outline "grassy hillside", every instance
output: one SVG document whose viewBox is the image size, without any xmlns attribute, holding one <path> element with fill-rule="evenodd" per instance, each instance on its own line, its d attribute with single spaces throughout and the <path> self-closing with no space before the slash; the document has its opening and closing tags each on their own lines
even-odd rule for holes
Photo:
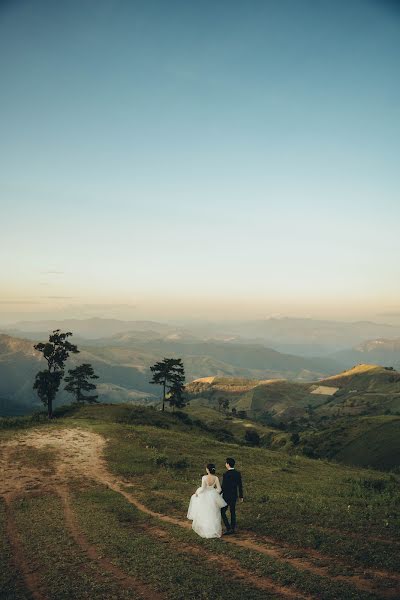
<svg viewBox="0 0 400 600">
<path fill-rule="evenodd" d="M 52 423 L 0 432 L 0 457 L 3 473 L 0 488 L 0 579 L 3 597 L 8 598 L 148 598 L 180 600 L 184 598 L 223 599 L 228 591 L 233 600 L 247 599 L 316 598 L 321 600 L 395 598 L 400 594 L 399 562 L 400 502 L 398 479 L 373 471 L 349 467 L 218 441 L 213 431 L 186 418 L 143 408 L 118 405 L 78 409 Z M 226 455 L 235 455 L 244 478 L 245 502 L 238 507 L 239 529 L 237 537 L 203 541 L 190 530 L 185 519 L 189 498 L 198 484 L 206 462 L 214 460 L 221 475 Z"/>
<path fill-rule="evenodd" d="M 230 403 L 230 407 L 239 410 L 245 410 L 250 416 L 257 416 L 263 413 L 268 413 L 274 416 L 276 420 L 287 419 L 306 414 L 307 405 L 317 406 L 325 401 L 325 397 L 312 394 L 315 384 L 306 384 L 285 380 L 276 379 L 266 380 L 251 380 L 235 378 L 219 378 L 215 377 L 197 380 L 188 385 L 187 389 L 190 397 L 210 406 L 217 407 L 219 399 L 227 399 Z"/>
<path fill-rule="evenodd" d="M 298 450 L 305 449 L 306 453 L 318 457 L 323 457 L 337 460 L 344 463 L 386 470 L 400 470 L 400 416 L 391 416 L 381 415 L 372 417 L 361 417 L 340 419 L 332 424 L 322 428 L 318 431 L 305 431 L 300 434 L 300 443 L 297 448 Z"/>
<path fill-rule="evenodd" d="M 261 412 L 267 412 L 284 421 L 289 421 L 294 418 L 308 415 L 311 409 L 316 417 L 363 413 L 368 414 L 382 414 L 386 411 L 400 410 L 400 373 L 394 370 L 374 365 L 359 365 L 347 371 L 310 383 L 302 383 L 285 380 L 248 380 L 244 378 L 222 378 L 216 377 L 200 379 L 191 383 L 187 388 L 191 397 L 215 407 L 219 398 L 229 398 L 231 407 L 244 409 L 255 415 Z"/>
<path fill-rule="evenodd" d="M 309 456 L 330 458 L 346 463 L 388 470 L 400 468 L 400 374 L 394 370 L 373 365 L 359 365 L 349 370 L 313 383 L 300 383 L 283 380 L 264 381 L 229 378 L 205 378 L 194 382 L 188 386 L 191 398 L 198 404 L 216 408 L 220 399 L 229 399 L 230 409 L 245 410 L 248 416 L 268 425 L 279 426 L 281 430 L 272 429 L 264 435 L 261 443 L 275 449 L 285 450 L 292 454 L 304 453 Z M 295 433 L 299 438 L 293 438 Z"/>
</svg>

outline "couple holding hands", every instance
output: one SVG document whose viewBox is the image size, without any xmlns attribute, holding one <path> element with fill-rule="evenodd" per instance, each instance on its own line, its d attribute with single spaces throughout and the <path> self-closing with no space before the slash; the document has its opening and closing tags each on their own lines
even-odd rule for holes
<svg viewBox="0 0 400 600">
<path fill-rule="evenodd" d="M 236 503 L 238 499 L 243 503 L 243 491 L 241 473 L 235 469 L 235 459 L 230 457 L 226 459 L 226 471 L 223 476 L 222 487 L 216 473 L 216 469 L 215 464 L 211 463 L 207 464 L 206 469 L 206 473 L 202 478 L 202 484 L 191 497 L 188 511 L 187 518 L 192 521 L 192 528 L 198 535 L 204 538 L 218 538 L 222 536 L 221 516 L 226 528 L 224 535 L 230 535 L 235 533 L 236 523 Z M 228 508 L 230 512 L 230 523 L 227 515 Z"/>
</svg>

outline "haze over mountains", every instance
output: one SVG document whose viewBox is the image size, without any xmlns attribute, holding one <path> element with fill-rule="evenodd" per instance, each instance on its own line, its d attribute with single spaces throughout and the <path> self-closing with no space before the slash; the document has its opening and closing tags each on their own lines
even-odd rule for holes
<svg viewBox="0 0 400 600">
<path fill-rule="evenodd" d="M 52 320 L 22 321 L 3 327 L 2 331 L 16 336 L 31 337 L 37 334 L 44 334 L 59 327 L 72 331 L 75 336 L 91 340 L 135 332 L 154 332 L 162 337 L 174 336 L 187 339 L 191 337 L 195 339 L 218 339 L 261 343 L 276 350 L 302 355 L 318 356 L 352 348 L 366 341 L 381 338 L 400 338 L 400 325 L 362 321 L 354 322 L 283 317 L 243 321 L 187 321 L 180 323 L 162 323 L 154 321 L 137 321 L 101 318 Z"/>
<path fill-rule="evenodd" d="M 229 399 L 230 409 L 245 410 L 250 417 L 272 426 L 271 435 L 264 443 L 272 447 L 284 447 L 291 451 L 290 431 L 300 432 L 299 447 L 310 456 L 327 457 L 362 465 L 373 465 L 379 468 L 397 468 L 400 451 L 397 441 L 400 423 L 400 375 L 395 369 L 400 366 L 400 338 L 397 326 L 367 322 L 350 323 L 301 319 L 273 319 L 232 324 L 195 323 L 187 326 L 149 321 L 125 321 L 95 318 L 58 321 L 19 322 L 0 335 L 0 414 L 5 415 L 25 414 L 42 408 L 32 388 L 35 373 L 44 365 L 42 356 L 33 349 L 34 342 L 46 340 L 50 331 L 57 328 L 73 331 L 73 341 L 79 345 L 80 353 L 70 357 L 67 369 L 85 361 L 91 363 L 99 376 L 98 393 L 101 402 L 128 402 L 136 404 L 159 404 L 159 390 L 150 384 L 150 365 L 166 356 L 180 357 L 184 361 L 191 405 L 218 408 L 218 399 Z M 61 389 L 56 404 L 70 403 L 71 397 Z M 283 352 L 282 347 L 299 349 L 299 354 Z M 321 355 L 311 355 L 311 349 L 322 348 Z M 274 429 L 278 426 L 287 429 L 287 433 Z M 385 449 L 380 445 L 385 440 Z"/>
<path fill-rule="evenodd" d="M 366 322 L 351 323 L 287 318 L 233 323 L 192 323 L 186 326 L 152 321 L 123 321 L 116 319 L 91 318 L 87 319 L 69 319 L 61 321 L 22 321 L 7 329 L 0 337 L 0 395 L 3 413 L 23 412 L 39 405 L 32 389 L 32 382 L 41 359 L 33 349 L 33 342 L 46 340 L 50 331 L 57 328 L 72 332 L 81 352 L 70 360 L 70 366 L 84 361 L 92 363 L 99 376 L 99 396 L 102 401 L 157 402 L 158 392 L 150 383 L 149 366 L 164 356 L 178 356 L 183 358 L 188 382 L 210 376 L 247 378 L 251 380 L 284 379 L 302 382 L 315 381 L 361 362 L 369 362 L 384 366 L 399 366 L 400 360 L 399 326 Z M 371 334 L 393 335 L 393 339 L 370 339 Z M 298 354 L 283 352 L 282 348 L 297 348 Z M 62 391 L 59 402 L 69 401 L 69 397 Z M 315 351 L 322 348 L 320 355 Z"/>
</svg>

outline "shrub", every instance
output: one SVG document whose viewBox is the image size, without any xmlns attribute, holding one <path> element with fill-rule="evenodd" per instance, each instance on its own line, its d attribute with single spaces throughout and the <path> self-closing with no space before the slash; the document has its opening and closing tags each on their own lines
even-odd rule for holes
<svg viewBox="0 0 400 600">
<path fill-rule="evenodd" d="M 184 469 L 189 467 L 190 465 L 189 460 L 185 457 L 183 457 L 174 462 L 168 462 L 169 466 L 175 469 Z"/>
<path fill-rule="evenodd" d="M 300 435 L 296 432 L 292 434 L 290 439 L 294 446 L 297 446 L 300 442 Z"/>
<path fill-rule="evenodd" d="M 162 454 L 156 456 L 155 461 L 156 466 L 165 467 L 167 467 L 168 463 L 168 459 L 166 455 Z"/>
<path fill-rule="evenodd" d="M 253 429 L 250 429 L 246 431 L 245 436 L 245 441 L 250 444 L 258 446 L 260 445 L 260 437 L 257 431 Z"/>
</svg>

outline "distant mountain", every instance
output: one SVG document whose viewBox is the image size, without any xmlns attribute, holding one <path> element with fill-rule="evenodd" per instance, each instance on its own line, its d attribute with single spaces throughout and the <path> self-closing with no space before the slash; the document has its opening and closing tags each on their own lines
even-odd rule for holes
<svg viewBox="0 0 400 600">
<path fill-rule="evenodd" d="M 101 401 L 155 401 L 159 394 L 159 389 L 150 384 L 151 375 L 149 367 L 166 356 L 181 357 L 184 362 L 188 381 L 207 375 L 255 378 L 292 378 L 301 381 L 308 381 L 334 373 L 338 367 L 332 359 L 315 359 L 286 355 L 260 345 L 235 344 L 230 342 L 196 340 L 188 332 L 161 328 L 163 331 L 147 330 L 120 333 L 108 338 L 78 342 L 80 354 L 71 356 L 67 368 L 82 362 L 90 362 L 99 376 L 100 389 L 99 393 Z M 11 407 L 22 404 L 28 409 L 38 403 L 32 388 L 35 373 L 39 370 L 38 363 L 41 357 L 32 351 L 35 340 L 18 339 L 3 334 L 0 339 L 7 340 L 0 348 L 0 360 L 3 370 L 0 386 L 0 398 L 8 398 Z M 71 401 L 65 392 L 59 394 L 59 402 Z M 47 334 L 40 339 L 47 339 Z"/>
<path fill-rule="evenodd" d="M 352 347 L 369 339 L 382 337 L 386 338 L 400 336 L 400 326 L 376 323 L 368 321 L 349 322 L 285 317 L 283 318 L 272 318 L 249 321 L 235 322 L 229 321 L 203 325 L 188 325 L 194 333 L 201 331 L 238 336 L 246 342 L 251 341 L 257 341 L 281 352 L 307 356 L 319 356 Z"/>
<path fill-rule="evenodd" d="M 376 323 L 368 321 L 349 322 L 284 317 L 244 321 L 188 322 L 183 326 L 152 321 L 128 321 L 98 318 L 37 321 L 21 321 L 3 331 L 10 335 L 32 339 L 42 338 L 55 328 L 72 331 L 77 339 L 85 339 L 95 344 L 110 345 L 108 338 L 113 337 L 111 344 L 125 345 L 139 341 L 151 341 L 158 338 L 164 340 L 216 342 L 226 343 L 262 345 L 282 353 L 307 357 L 324 356 L 352 348 L 369 340 L 386 339 L 400 337 L 400 326 Z M 342 361 L 344 356 L 338 356 Z"/>
<path fill-rule="evenodd" d="M 338 370 L 338 364 L 332 358 L 307 358 L 299 356 L 281 353 L 260 344 L 250 344 L 227 342 L 212 339 L 194 341 L 186 337 L 181 339 L 171 336 L 167 339 L 160 338 L 141 342 L 135 338 L 130 339 L 125 336 L 116 336 L 111 340 L 102 341 L 110 346 L 139 347 L 145 351 L 162 355 L 172 354 L 184 357 L 189 356 L 209 357 L 213 359 L 230 365 L 238 369 L 253 371 L 253 376 L 272 377 L 284 376 L 290 378 L 309 380 L 327 373 L 332 373 Z"/>
<path fill-rule="evenodd" d="M 63 331 L 71 331 L 76 336 L 87 339 L 94 339 L 112 336 L 116 334 L 133 331 L 138 332 L 142 332 L 151 331 L 163 336 L 170 334 L 174 334 L 181 329 L 179 328 L 162 323 L 150 321 L 125 321 L 116 319 L 94 318 L 87 319 L 75 319 L 55 320 L 33 321 L 20 321 L 7 328 L 6 332 L 11 335 L 26 334 L 36 334 L 39 338 L 60 327 Z"/>
<path fill-rule="evenodd" d="M 350 349 L 341 351 L 332 355 L 333 358 L 342 364 L 370 362 L 376 364 L 384 366 L 391 366 L 395 368 L 400 368 L 400 338 L 380 338 L 376 339 L 368 340 Z"/>
</svg>

